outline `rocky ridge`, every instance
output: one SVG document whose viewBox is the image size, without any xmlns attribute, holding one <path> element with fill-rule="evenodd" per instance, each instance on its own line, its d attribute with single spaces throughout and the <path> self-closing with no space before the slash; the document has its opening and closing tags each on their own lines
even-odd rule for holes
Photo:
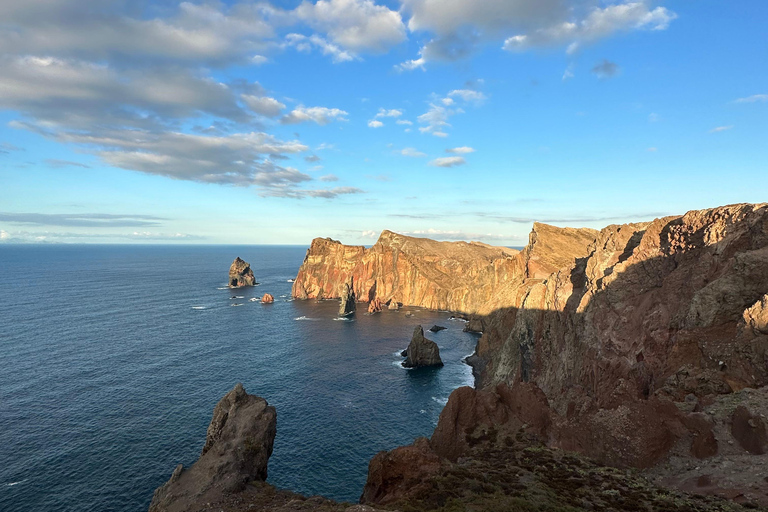
<svg viewBox="0 0 768 512">
<path fill-rule="evenodd" d="M 468 313 L 473 330 L 482 332 L 473 361 L 479 389 L 452 394 L 444 414 L 453 411 L 469 431 L 514 430 L 523 424 L 549 446 L 582 453 L 611 466 L 644 468 L 661 483 L 689 489 L 703 477 L 701 491 L 768 505 L 767 482 L 763 480 L 766 456 L 750 452 L 737 438 L 761 439 L 759 415 L 768 406 L 768 312 L 768 206 L 739 204 L 657 219 L 651 222 L 609 226 L 601 230 L 574 229 L 535 224 L 526 247 L 518 252 L 477 244 L 434 242 L 384 232 L 373 248 L 348 247 L 327 239 L 314 240 L 294 285 L 294 297 L 334 296 L 341 280 L 353 274 L 357 293 L 364 300 L 378 297 L 411 305 Z M 443 458 L 466 452 L 466 431 L 444 433 L 439 425 L 431 442 Z M 751 394 L 746 413 L 735 411 L 740 404 L 732 400 L 745 391 Z M 731 477 L 735 466 L 745 478 Z"/>
</svg>

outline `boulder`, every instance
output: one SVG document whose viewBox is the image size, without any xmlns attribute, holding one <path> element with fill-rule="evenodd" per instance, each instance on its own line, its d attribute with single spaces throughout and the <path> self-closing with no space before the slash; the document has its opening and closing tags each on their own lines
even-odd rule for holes
<svg viewBox="0 0 768 512">
<path fill-rule="evenodd" d="M 206 440 L 200 457 L 191 467 L 184 469 L 182 465 L 177 466 L 168 482 L 155 491 L 149 508 L 150 512 L 168 512 L 202 510 L 206 502 L 219 501 L 224 497 L 242 490 L 249 482 L 266 480 L 268 460 L 272 453 L 274 439 L 276 434 L 276 410 L 262 398 L 247 393 L 239 383 L 221 399 L 214 409 L 212 420 L 207 430 Z"/>
<path fill-rule="evenodd" d="M 439 349 L 436 343 L 425 338 L 422 326 L 417 326 L 414 331 L 411 341 L 406 350 L 406 360 L 402 363 L 404 367 L 411 368 L 434 366 L 444 366 L 439 354 Z"/>
<path fill-rule="evenodd" d="M 390 300 L 387 306 L 389 310 L 399 310 L 401 305 L 401 304 L 394 300 Z"/>
<path fill-rule="evenodd" d="M 356 297 L 354 291 L 354 281 L 351 275 L 344 284 L 342 293 L 341 294 L 341 301 L 339 311 L 339 316 L 346 317 L 355 313 L 356 309 Z"/>
<path fill-rule="evenodd" d="M 237 257 L 232 264 L 229 271 L 229 286 L 233 288 L 247 286 L 253 286 L 257 285 L 253 272 L 250 267 L 250 265 L 239 257 Z"/>
<path fill-rule="evenodd" d="M 446 330 L 447 328 L 442 326 L 434 325 L 429 329 L 430 332 L 435 333 L 440 332 L 438 331 Z"/>
<path fill-rule="evenodd" d="M 743 448 L 751 454 L 760 455 L 765 454 L 768 447 L 768 437 L 765 423 L 759 415 L 753 415 L 744 405 L 739 405 L 734 411 L 731 418 L 731 432 L 733 436 Z"/>
<path fill-rule="evenodd" d="M 268 293 L 265 293 L 261 299 L 261 303 L 264 304 L 271 304 L 275 302 L 274 296 Z"/>
</svg>

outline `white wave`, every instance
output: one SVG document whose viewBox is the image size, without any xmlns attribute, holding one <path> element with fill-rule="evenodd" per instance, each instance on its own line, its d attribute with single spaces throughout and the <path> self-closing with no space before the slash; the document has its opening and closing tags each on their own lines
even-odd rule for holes
<svg viewBox="0 0 768 512">
<path fill-rule="evenodd" d="M 229 298 L 233 299 L 242 299 L 245 297 L 243 296 L 233 296 Z"/>
<path fill-rule="evenodd" d="M 461 318 L 455 317 L 451 317 L 447 319 L 450 321 L 456 321 L 464 323 L 467 323 L 468 321 L 468 320 Z"/>
<path fill-rule="evenodd" d="M 427 411 L 423 409 L 419 411 L 421 414 L 425 414 Z"/>
<path fill-rule="evenodd" d="M 238 306 L 242 306 L 244 304 L 240 303 L 234 303 L 230 304 L 230 306 L 234 307 Z"/>
<path fill-rule="evenodd" d="M 302 316 L 294 318 L 295 321 L 317 321 L 321 319 L 317 318 L 310 318 L 305 316 Z"/>
<path fill-rule="evenodd" d="M 220 290 L 227 290 L 230 288 L 228 287 L 218 287 L 215 289 Z"/>
<path fill-rule="evenodd" d="M 204 310 L 208 308 L 205 306 L 192 306 L 191 308 L 195 310 Z"/>
<path fill-rule="evenodd" d="M 6 484 L 7 487 L 10 487 L 18 485 L 22 483 L 26 482 L 27 479 L 24 479 L 24 480 L 13 482 Z"/>
<path fill-rule="evenodd" d="M 448 400 L 448 398 L 440 398 L 433 396 L 432 399 L 434 401 L 441 405 L 445 406 L 447 404 Z"/>
<path fill-rule="evenodd" d="M 337 321 L 341 321 L 352 322 L 356 321 L 352 318 L 346 317 L 337 317 L 332 320 Z"/>
<path fill-rule="evenodd" d="M 256 297 L 252 298 L 250 298 L 249 301 L 252 302 L 258 302 L 260 299 Z"/>
<path fill-rule="evenodd" d="M 294 279 L 288 279 L 287 282 L 289 283 L 293 283 L 294 281 Z"/>
</svg>

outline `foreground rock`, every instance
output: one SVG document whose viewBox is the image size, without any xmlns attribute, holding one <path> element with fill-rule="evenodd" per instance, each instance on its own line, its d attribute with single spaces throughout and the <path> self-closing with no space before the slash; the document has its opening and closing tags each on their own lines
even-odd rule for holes
<svg viewBox="0 0 768 512">
<path fill-rule="evenodd" d="M 356 310 L 356 296 L 354 292 L 354 284 L 353 277 L 350 276 L 344 284 L 342 293 L 341 294 L 341 301 L 339 311 L 339 316 L 344 317 L 354 314 Z"/>
<path fill-rule="evenodd" d="M 248 286 L 255 286 L 256 284 L 255 278 L 249 264 L 240 258 L 238 256 L 232 264 L 229 271 L 229 286 L 233 288 Z"/>
<path fill-rule="evenodd" d="M 276 431 L 276 411 L 262 398 L 247 394 L 241 384 L 237 384 L 215 407 L 212 419 L 207 431 L 206 439 L 200 458 L 189 468 L 185 469 L 180 465 L 175 469 L 169 481 L 155 491 L 150 507 L 150 512 L 203 510 L 205 503 L 220 501 L 230 494 L 242 491 L 249 482 L 266 480 L 268 459 L 271 455 Z"/>
<path fill-rule="evenodd" d="M 439 349 L 436 343 L 425 338 L 422 326 L 417 326 L 414 331 L 411 341 L 406 350 L 401 354 L 407 358 L 402 364 L 405 368 L 412 368 L 436 366 L 444 366 L 439 354 Z"/>
<path fill-rule="evenodd" d="M 261 300 L 261 304 L 271 304 L 275 302 L 274 296 L 268 293 L 266 293 L 262 296 Z"/>
</svg>

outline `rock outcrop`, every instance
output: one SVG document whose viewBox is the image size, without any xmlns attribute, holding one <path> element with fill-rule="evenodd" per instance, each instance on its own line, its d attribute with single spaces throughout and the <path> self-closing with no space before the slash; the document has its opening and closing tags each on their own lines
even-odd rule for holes
<svg viewBox="0 0 768 512">
<path fill-rule="evenodd" d="M 262 296 L 261 300 L 261 304 L 271 304 L 275 302 L 274 296 L 268 293 L 266 293 Z"/>
<path fill-rule="evenodd" d="M 247 286 L 255 286 L 256 283 L 253 271 L 251 270 L 250 265 L 239 257 L 237 257 L 232 264 L 229 271 L 229 281 L 228 279 L 229 286 L 233 288 Z"/>
<path fill-rule="evenodd" d="M 349 276 L 343 286 L 341 296 L 341 300 L 339 310 L 339 317 L 346 317 L 355 313 L 356 309 L 356 296 L 354 290 L 354 280 L 352 276 Z"/>
<path fill-rule="evenodd" d="M 276 431 L 276 410 L 262 398 L 247 394 L 241 384 L 237 384 L 215 407 L 212 419 L 207 431 L 206 439 L 200 458 L 188 470 L 178 465 L 168 482 L 156 490 L 149 508 L 150 512 L 204 510 L 206 503 L 220 501 L 230 494 L 242 491 L 249 482 L 266 480 L 268 459 L 271 455 Z"/>
<path fill-rule="evenodd" d="M 515 424 L 530 406 L 540 411 L 546 427 L 541 437 L 550 446 L 583 453 L 603 463 L 624 467 L 656 468 L 662 462 L 678 469 L 672 461 L 707 457 L 715 463 L 723 457 L 763 457 L 731 451 L 735 438 L 728 427 L 735 406 L 726 397 L 751 388 L 758 403 L 768 403 L 768 312 L 768 205 L 739 204 L 656 219 L 650 222 L 609 226 L 599 231 L 534 224 L 527 246 L 519 252 L 477 245 L 431 242 L 385 232 L 371 249 L 346 247 L 331 241 L 314 241 L 293 288 L 297 298 L 332 291 L 340 279 L 352 274 L 363 297 L 395 298 L 405 304 L 463 312 L 470 320 L 467 329 L 483 332 L 472 361 L 479 390 L 496 395 L 503 407 L 490 416 L 486 428 Z M 513 396 L 529 397 L 516 409 L 505 402 L 499 386 L 507 387 Z M 727 497 L 729 481 L 714 471 L 709 477 L 719 483 L 717 492 Z M 446 410 L 466 410 L 464 405 L 451 403 L 469 398 L 458 395 L 450 399 Z M 726 404 L 712 416 L 701 413 L 712 404 Z M 466 417 L 483 417 L 474 407 L 468 407 Z M 752 431 L 736 430 L 749 442 Z"/>
<path fill-rule="evenodd" d="M 407 348 L 402 354 L 406 359 L 402 364 L 404 367 L 409 368 L 444 366 L 439 354 L 439 349 L 436 343 L 426 338 L 425 338 L 422 326 L 417 326 L 414 331 L 412 338 Z"/>
<path fill-rule="evenodd" d="M 368 307 L 368 312 L 369 314 L 373 314 L 378 313 L 382 311 L 384 306 L 381 300 L 377 297 L 375 298 L 369 302 Z"/>
</svg>

